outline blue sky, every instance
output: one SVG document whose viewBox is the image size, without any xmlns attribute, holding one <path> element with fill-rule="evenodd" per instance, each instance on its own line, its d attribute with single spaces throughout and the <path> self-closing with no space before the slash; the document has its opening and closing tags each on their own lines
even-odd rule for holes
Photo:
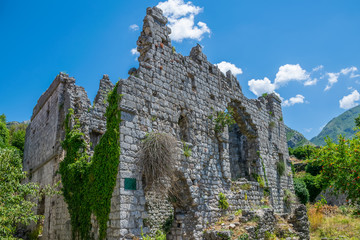
<svg viewBox="0 0 360 240">
<path fill-rule="evenodd" d="M 120 78 L 127 78 L 127 72 L 132 67 L 137 67 L 136 51 L 131 52 L 136 46 L 136 41 L 140 33 L 147 7 L 160 4 L 170 20 L 170 25 L 173 29 L 173 44 L 178 52 L 188 56 L 190 49 L 199 42 L 211 63 L 218 64 L 220 69 L 230 69 L 236 74 L 245 95 L 250 98 L 255 98 L 262 93 L 274 91 L 284 99 L 283 104 L 284 121 L 289 126 L 301 132 L 308 138 L 314 137 L 327 122 L 347 109 L 358 104 L 360 100 L 360 30 L 360 2 L 356 0 L 337 1 L 325 0 L 282 1 L 256 0 L 196 1 L 189 2 L 180 0 L 146 1 L 84 1 L 56 0 L 50 1 L 0 0 L 0 113 L 5 113 L 9 121 L 21 121 L 29 119 L 38 98 L 48 87 L 59 72 L 63 71 L 76 78 L 78 85 L 85 87 L 91 100 L 95 97 L 99 81 L 103 74 L 108 74 L 114 83 Z"/>
</svg>

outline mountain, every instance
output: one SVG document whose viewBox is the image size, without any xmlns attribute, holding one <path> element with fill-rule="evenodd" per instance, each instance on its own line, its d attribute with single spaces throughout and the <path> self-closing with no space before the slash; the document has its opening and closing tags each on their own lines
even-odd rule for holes
<svg viewBox="0 0 360 240">
<path fill-rule="evenodd" d="M 312 143 L 304 137 L 301 133 L 297 131 L 292 129 L 285 125 L 286 135 L 288 146 L 288 147 L 295 148 L 300 146 L 305 145 L 311 144 L 312 146 Z"/>
<path fill-rule="evenodd" d="M 328 123 L 326 125 L 318 135 L 310 140 L 314 144 L 322 146 L 325 145 L 324 138 L 328 136 L 332 139 L 335 140 L 337 139 L 337 136 L 341 134 L 346 136 L 346 138 L 352 138 L 354 135 L 355 131 L 353 130 L 355 126 L 355 119 L 360 113 L 360 105 L 355 107 L 348 110 L 342 114 L 337 117 L 334 118 Z"/>
</svg>

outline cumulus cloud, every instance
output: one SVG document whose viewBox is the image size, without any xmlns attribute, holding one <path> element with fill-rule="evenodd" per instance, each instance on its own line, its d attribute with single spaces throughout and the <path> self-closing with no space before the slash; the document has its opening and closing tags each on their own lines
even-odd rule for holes
<svg viewBox="0 0 360 240">
<path fill-rule="evenodd" d="M 302 69 L 300 65 L 298 64 L 294 65 L 290 64 L 287 64 L 280 67 L 275 79 L 275 85 L 278 87 L 287 83 L 291 81 L 298 81 L 309 80 L 310 76 L 306 71 L 307 70 Z"/>
<path fill-rule="evenodd" d="M 354 66 L 346 68 L 340 70 L 340 72 L 334 73 L 329 73 L 325 74 L 328 76 L 328 83 L 325 88 L 324 91 L 326 91 L 330 89 L 336 82 L 338 82 L 339 77 L 342 75 L 346 76 L 347 75 L 351 75 L 348 77 L 353 78 L 360 77 L 360 74 L 357 74 L 355 73 L 359 70 L 355 67 Z"/>
<path fill-rule="evenodd" d="M 139 26 L 137 24 L 133 24 L 129 26 L 129 28 L 130 30 L 135 31 L 139 30 Z"/>
<path fill-rule="evenodd" d="M 295 97 L 291 97 L 290 99 L 283 101 L 282 105 L 285 107 L 288 106 L 292 106 L 296 104 L 304 103 L 304 101 L 305 97 L 303 95 L 299 94 L 298 93 Z"/>
<path fill-rule="evenodd" d="M 167 0 L 166 2 L 161 2 L 156 6 L 162 10 L 164 14 L 169 20 L 169 26 L 172 31 L 170 35 L 170 38 L 175 41 L 180 42 L 184 39 L 188 38 L 197 40 L 201 41 L 204 35 L 211 32 L 206 23 L 202 22 L 195 23 L 194 17 L 204 10 L 203 8 L 196 6 L 191 2 L 184 3 L 184 0 Z"/>
<path fill-rule="evenodd" d="M 248 85 L 250 89 L 256 96 L 260 96 L 264 93 L 270 93 L 274 92 L 275 88 L 275 85 L 271 83 L 271 81 L 267 78 L 266 77 L 263 79 L 256 79 L 258 80 L 253 79 L 248 82 Z"/>
<path fill-rule="evenodd" d="M 321 70 L 325 67 L 322 65 L 320 65 L 312 69 L 313 72 L 316 72 Z"/>
<path fill-rule="evenodd" d="M 308 80 L 304 82 L 304 86 L 311 86 L 316 84 L 318 80 L 319 79 L 315 78 L 313 79 L 308 79 Z"/>
<path fill-rule="evenodd" d="M 131 54 L 137 56 L 141 54 L 137 51 L 137 48 L 134 48 L 130 50 Z"/>
<path fill-rule="evenodd" d="M 215 64 L 225 75 L 226 73 L 226 72 L 230 70 L 233 75 L 235 75 L 235 76 L 243 73 L 242 69 L 237 67 L 233 64 L 225 61 L 223 61 L 217 64 Z"/>
<path fill-rule="evenodd" d="M 271 93 L 278 89 L 282 86 L 291 81 L 299 81 L 303 82 L 304 86 L 309 86 L 317 84 L 318 79 L 315 78 L 313 79 L 310 78 L 310 74 L 305 70 L 301 68 L 299 64 L 294 65 L 290 64 L 285 64 L 287 65 L 280 66 L 278 73 L 277 71 L 276 77 L 273 83 L 267 78 L 257 80 L 253 79 L 248 82 L 250 89 L 255 95 L 259 96 L 263 93 L 268 92 L 266 93 Z"/>
<path fill-rule="evenodd" d="M 355 89 L 352 93 L 346 96 L 344 96 L 340 101 L 339 99 L 340 108 L 347 109 L 357 106 L 360 103 L 356 102 L 360 100 L 360 95 L 358 91 L 356 90 Z"/>
<path fill-rule="evenodd" d="M 340 75 L 340 73 L 327 73 L 328 79 L 328 83 L 324 90 L 326 91 L 330 89 L 332 86 L 334 84 L 339 81 L 338 80 L 338 79 Z"/>
</svg>

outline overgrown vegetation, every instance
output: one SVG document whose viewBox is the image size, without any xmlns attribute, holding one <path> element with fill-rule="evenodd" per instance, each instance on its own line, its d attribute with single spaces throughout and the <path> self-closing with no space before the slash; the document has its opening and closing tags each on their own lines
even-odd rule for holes
<svg viewBox="0 0 360 240">
<path fill-rule="evenodd" d="M 299 178 L 295 178 L 294 181 L 294 185 L 295 193 L 299 200 L 302 204 L 306 204 L 309 200 L 309 192 L 304 181 L 303 180 Z"/>
<path fill-rule="evenodd" d="M 178 149 L 177 144 L 177 140 L 171 135 L 166 133 L 156 132 L 151 132 L 146 135 L 141 144 L 139 155 L 139 160 L 137 164 L 141 169 L 145 184 L 144 188 L 146 191 L 155 190 L 160 194 L 167 196 L 168 192 L 170 190 L 170 184 L 166 184 L 163 180 L 170 180 L 174 179 L 175 175 L 176 157 Z"/>
<path fill-rule="evenodd" d="M 209 116 L 209 119 L 213 121 L 215 125 L 214 129 L 216 134 L 222 133 L 224 130 L 226 126 L 230 126 L 236 123 L 233 117 L 233 109 L 231 108 L 226 109 L 228 110 L 222 111 L 218 111 Z"/>
<path fill-rule="evenodd" d="M 72 120 L 75 122 L 73 127 L 70 126 L 74 111 L 70 109 L 65 121 L 65 130 L 66 134 L 62 145 L 67 154 L 64 159 L 60 164 L 59 173 L 60 173 L 63 186 L 62 190 L 71 217 L 72 233 L 72 238 L 81 240 L 90 239 L 91 221 L 91 213 L 95 215 L 100 227 L 99 232 L 99 239 L 103 239 L 106 237 L 107 223 L 110 211 L 110 204 L 112 193 L 116 183 L 117 169 L 119 162 L 120 153 L 119 140 L 120 136 L 119 129 L 119 125 L 121 121 L 121 112 L 117 109 L 121 99 L 121 95 L 117 94 L 118 85 L 108 94 L 108 106 L 105 115 L 107 120 L 106 125 L 107 130 L 100 140 L 99 144 L 95 148 L 94 155 L 91 160 L 87 154 L 87 145 L 84 139 L 84 135 L 81 131 L 79 122 L 76 118 Z"/>
<path fill-rule="evenodd" d="M 229 204 L 226 197 L 224 193 L 220 192 L 219 195 L 219 199 L 218 204 L 219 202 L 219 208 L 224 210 L 228 209 L 229 205 Z"/>
<path fill-rule="evenodd" d="M 32 183 L 25 183 L 21 182 L 26 178 L 26 173 L 22 171 L 22 165 L 21 150 L 15 147 L 10 145 L 10 136 L 9 131 L 6 126 L 6 119 L 5 115 L 1 115 L 0 118 L 0 239 L 12 240 L 17 238 L 13 237 L 14 234 L 18 225 L 28 225 L 32 222 L 37 222 L 43 216 L 37 215 L 33 212 L 33 208 L 36 207 L 36 202 L 31 200 L 38 200 L 44 193 L 40 188 L 38 184 Z"/>
<path fill-rule="evenodd" d="M 189 157 L 191 156 L 192 152 L 188 145 L 184 142 L 183 143 L 183 152 L 184 156 L 188 158 Z"/>
<path fill-rule="evenodd" d="M 345 239 L 359 239 L 360 227 L 360 219 L 355 208 L 351 206 L 343 206 L 339 207 L 335 206 L 331 206 L 324 204 L 326 205 L 315 206 L 317 205 L 308 205 L 308 215 L 310 223 L 310 229 L 311 239 L 318 240 L 326 238 L 331 239 L 335 239 L 341 236 Z"/>
</svg>

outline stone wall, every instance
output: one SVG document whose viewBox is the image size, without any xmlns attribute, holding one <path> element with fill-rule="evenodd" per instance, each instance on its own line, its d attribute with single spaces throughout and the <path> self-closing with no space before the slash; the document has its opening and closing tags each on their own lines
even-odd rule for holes
<svg viewBox="0 0 360 240">
<path fill-rule="evenodd" d="M 148 8 L 141 34 L 137 42 L 139 53 L 139 69 L 133 69 L 128 79 L 120 80 L 118 93 L 123 95 L 120 109 L 122 113 L 122 122 L 120 126 L 120 143 L 121 153 L 117 183 L 113 194 L 107 239 L 132 239 L 141 235 L 141 231 L 152 234 L 164 224 L 170 215 L 175 215 L 168 238 L 173 239 L 201 239 L 204 228 L 217 221 L 224 212 L 219 206 L 219 193 L 224 193 L 231 205 L 227 212 L 242 209 L 250 209 L 263 203 L 265 193 L 269 193 L 269 203 L 278 214 L 289 211 L 283 203 L 284 189 L 293 190 L 293 186 L 280 100 L 273 94 L 255 99 L 248 99 L 243 95 L 239 82 L 230 71 L 224 74 L 214 65 L 208 61 L 199 44 L 192 49 L 189 56 L 183 56 L 175 51 L 169 37 L 171 30 L 166 25 L 167 21 L 159 8 Z M 104 114 L 106 105 L 104 101 L 107 92 L 114 87 L 106 74 L 100 82 L 100 88 L 92 106 L 84 89 L 75 85 L 75 80 L 61 73 L 42 96 L 34 109 L 32 120 L 27 131 L 24 162 L 24 169 L 31 172 L 32 180 L 47 184 L 53 184 L 61 178 L 56 173 L 59 163 L 65 156 L 60 144 L 64 136 L 63 122 L 68 108 L 74 108 L 76 117 L 80 120 L 90 155 L 105 130 Z M 153 131 L 169 133 L 178 139 L 181 151 L 184 142 L 192 151 L 191 157 L 185 157 L 180 150 L 176 167 L 176 174 L 180 187 L 177 195 L 182 197 L 179 204 L 161 196 L 156 192 L 144 192 L 141 171 L 137 165 L 139 146 L 146 133 Z M 70 239 L 70 224 L 65 202 L 60 196 L 53 199 L 45 199 L 45 226 L 43 239 Z M 217 111 L 225 111 L 228 107 L 232 109 L 236 124 L 219 133 L 214 131 L 214 123 L 210 116 L 215 117 Z M 280 160 L 286 164 L 285 174 L 281 177 L 275 168 Z M 257 181 L 260 176 L 266 185 L 262 187 Z M 96 222 L 93 218 L 93 231 L 96 238 Z M 137 184 L 129 188 L 128 181 Z"/>
<path fill-rule="evenodd" d="M 208 62 L 199 45 L 192 49 L 189 56 L 184 56 L 174 51 L 169 36 L 171 30 L 166 26 L 167 20 L 158 8 L 148 8 L 141 35 L 138 40 L 139 67 L 127 80 L 121 80 L 119 93 L 123 94 L 122 109 L 126 116 L 120 128 L 122 154 L 120 158 L 120 175 L 122 179 L 120 185 L 120 201 L 129 203 L 121 207 L 120 222 L 121 238 L 130 239 L 134 236 L 139 236 L 140 228 L 143 224 L 144 215 L 148 219 L 153 217 L 145 209 L 146 199 L 142 186 L 142 177 L 136 163 L 139 144 L 147 132 L 155 131 L 169 133 L 190 146 L 193 154 L 188 158 L 182 156 L 179 160 L 178 170 L 183 179 L 183 192 L 188 192 L 189 196 L 183 196 L 191 200 L 187 206 L 174 206 L 175 219 L 170 239 L 199 239 L 205 226 L 216 221 L 222 213 L 218 206 L 218 196 L 221 191 L 229 198 L 231 209 L 246 208 L 259 204 L 264 195 L 264 191 L 255 180 L 254 176 L 259 175 L 267 179 L 270 195 L 270 201 L 277 213 L 286 211 L 283 201 L 283 189 L 293 189 L 291 171 L 288 162 L 288 154 L 280 101 L 274 94 L 251 101 L 243 96 L 238 80 L 229 72 L 225 75 L 214 65 Z M 230 132 L 227 128 L 221 136 L 216 136 L 213 122 L 209 118 L 214 112 L 226 110 L 231 105 L 237 124 Z M 240 181 L 249 181 L 251 189 L 238 192 L 231 191 L 231 178 L 246 177 Z M 123 190 L 125 178 L 135 178 L 139 184 L 136 191 Z M 283 161 L 287 165 L 285 175 L 280 177 L 276 170 L 277 161 Z M 164 206 L 171 203 L 163 201 Z M 142 228 L 145 233 L 150 229 Z"/>
<path fill-rule="evenodd" d="M 24 154 L 23 169 L 28 172 L 30 181 L 39 182 L 41 186 L 50 185 L 54 185 L 60 181 L 60 175 L 57 173 L 60 161 L 64 158 L 64 152 L 61 146 L 61 142 L 64 138 L 64 120 L 69 108 L 75 109 L 75 115 L 81 122 L 82 130 L 85 134 L 85 138 L 89 142 L 94 131 L 100 135 L 105 132 L 105 120 L 104 115 L 106 107 L 105 97 L 113 87 L 113 85 L 106 74 L 100 81 L 99 91 L 92 106 L 84 89 L 75 85 L 75 79 L 70 77 L 66 74 L 60 73 L 47 90 L 39 99 L 37 104 L 34 108 L 30 123 L 27 129 Z M 70 217 L 67 210 L 67 206 L 62 196 L 56 196 L 52 197 L 47 197 L 39 202 L 39 208 L 37 212 L 45 216 L 43 235 L 43 239 L 71 239 L 71 232 Z M 109 235 L 114 234 L 112 228 L 109 228 Z M 92 139 L 94 142 L 92 146 L 96 145 L 97 141 Z M 92 147 L 88 152 L 92 154 Z M 113 219 L 118 218 L 112 215 Z"/>
</svg>

